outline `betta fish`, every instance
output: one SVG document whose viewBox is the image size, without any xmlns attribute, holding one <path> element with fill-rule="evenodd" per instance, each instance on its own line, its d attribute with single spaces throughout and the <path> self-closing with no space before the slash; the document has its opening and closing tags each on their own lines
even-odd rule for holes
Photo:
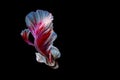
<svg viewBox="0 0 120 80">
<path fill-rule="evenodd" d="M 53 18 L 52 14 L 47 11 L 41 10 L 36 10 L 36 12 L 30 12 L 30 13 L 26 15 L 25 20 L 27 28 L 28 29 L 24 29 L 21 33 L 21 35 L 24 41 L 29 45 L 33 46 L 36 50 L 37 52 L 35 53 L 36 57 L 36 60 L 40 63 L 44 63 L 49 66 L 53 68 L 53 69 L 57 69 L 59 66 L 56 60 L 58 57 L 59 59 L 61 55 L 59 49 L 57 47 L 53 46 L 53 43 L 56 38 L 57 38 L 57 34 L 54 32 L 53 27 Z M 34 40 L 32 43 L 29 39 L 29 37 L 30 33 L 31 33 L 34 39 Z"/>
</svg>

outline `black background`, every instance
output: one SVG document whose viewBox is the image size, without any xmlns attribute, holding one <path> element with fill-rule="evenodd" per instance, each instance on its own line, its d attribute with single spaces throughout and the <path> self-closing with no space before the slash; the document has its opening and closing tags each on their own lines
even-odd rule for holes
<svg viewBox="0 0 120 80">
<path fill-rule="evenodd" d="M 79 74 L 78 77 L 82 77 L 86 76 L 86 75 L 90 77 L 95 76 L 100 76 L 96 74 L 100 71 L 101 73 L 104 66 L 100 65 L 102 62 L 101 56 L 104 56 L 101 54 L 107 44 L 103 46 L 103 42 L 105 39 L 107 35 L 102 36 L 106 28 L 102 25 L 106 22 L 108 14 L 106 13 L 107 7 L 102 8 L 103 4 L 102 5 L 98 2 L 94 3 L 85 1 L 85 2 L 78 1 L 78 2 L 74 1 L 60 0 L 15 0 L 12 4 L 12 2 L 8 5 L 7 6 L 3 4 L 4 9 L 0 11 L 5 15 L 3 19 L 1 24 L 5 25 L 1 28 L 1 38 L 1 44 L 3 44 L 1 54 L 2 67 L 4 74 L 13 75 L 9 77 L 11 77 L 24 78 L 24 77 L 28 78 L 39 79 L 43 78 L 44 79 L 64 79 L 65 77 L 69 78 L 70 77 L 77 78 L 72 76 L 78 74 Z M 43 64 L 37 63 L 36 59 L 35 58 L 35 50 L 33 47 L 26 44 L 21 37 L 20 34 L 23 29 L 27 28 L 25 24 L 25 17 L 28 13 L 32 11 L 36 11 L 38 9 L 46 10 L 52 13 L 54 17 L 54 29 L 58 36 L 54 43 L 55 46 L 58 47 L 61 53 L 61 58 L 57 60 L 60 66 L 58 70 L 54 70 Z M 103 37 L 105 38 L 100 38 Z"/>
<path fill-rule="evenodd" d="M 50 77 L 51 77 L 52 80 L 52 77 L 57 76 L 55 77 L 59 77 L 60 74 L 62 78 L 63 76 L 64 78 L 65 72 L 65 53 L 64 55 L 65 51 L 65 30 L 66 32 L 65 27 L 67 27 L 63 24 L 65 24 L 64 15 L 64 8 L 65 4 L 64 1 L 51 1 L 39 0 L 31 1 L 27 0 L 29 1 L 16 1 L 16 15 L 15 13 L 16 17 L 15 19 L 16 29 L 16 44 L 15 42 L 16 48 L 14 49 L 17 49 L 18 53 L 16 54 L 20 54 L 19 55 L 17 59 L 18 59 L 18 64 L 17 62 L 18 66 L 16 67 L 20 66 L 19 69 L 21 70 L 18 70 L 24 74 L 27 73 L 25 74 L 35 75 L 39 77 L 43 76 L 47 78 Z M 53 70 L 53 69 L 49 67 L 44 64 L 41 64 L 36 61 L 35 51 L 36 51 L 33 47 L 26 44 L 22 39 L 20 35 L 21 31 L 26 28 L 27 28 L 25 24 L 25 20 L 24 20 L 26 15 L 30 12 L 32 11 L 36 11 L 37 9 L 46 10 L 52 13 L 54 17 L 54 22 L 53 20 L 54 25 L 54 29 L 55 31 L 58 35 L 58 37 L 55 42 L 54 45 L 58 47 L 60 51 L 62 56 L 60 57 L 62 58 L 58 59 L 59 67 L 60 65 L 59 69 L 55 70 Z"/>
</svg>

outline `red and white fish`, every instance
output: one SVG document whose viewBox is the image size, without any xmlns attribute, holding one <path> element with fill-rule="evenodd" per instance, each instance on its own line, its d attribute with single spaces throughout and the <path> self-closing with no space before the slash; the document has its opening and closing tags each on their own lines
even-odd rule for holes
<svg viewBox="0 0 120 80">
<path fill-rule="evenodd" d="M 57 38 L 57 34 L 55 33 L 53 29 L 53 25 L 52 20 L 53 22 L 53 18 L 52 14 L 47 11 L 42 10 L 38 10 L 35 12 L 31 12 L 27 15 L 25 19 L 26 25 L 28 29 L 23 30 L 21 33 L 21 35 L 25 42 L 29 44 L 30 45 L 34 46 L 35 48 L 38 52 L 34 53 L 36 54 L 36 60 L 41 63 L 45 63 L 45 64 L 54 68 L 54 69 L 58 68 L 58 62 L 57 64 L 56 59 L 60 57 L 60 55 L 61 55 L 59 50 L 54 46 L 53 45 L 54 40 Z M 34 43 L 32 43 L 29 39 L 29 34 L 31 33 L 34 39 Z"/>
</svg>

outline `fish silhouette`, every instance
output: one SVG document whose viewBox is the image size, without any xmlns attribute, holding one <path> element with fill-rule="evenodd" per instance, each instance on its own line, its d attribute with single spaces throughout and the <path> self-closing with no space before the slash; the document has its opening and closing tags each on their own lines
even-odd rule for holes
<svg viewBox="0 0 120 80">
<path fill-rule="evenodd" d="M 28 14 L 25 18 L 25 22 L 26 22 L 27 29 L 24 29 L 21 33 L 21 35 L 24 41 L 30 45 L 35 47 L 35 48 L 37 52 L 35 53 L 36 55 L 36 60 L 41 63 L 44 63 L 49 66 L 53 68 L 53 69 L 57 69 L 59 66 L 56 60 L 58 57 L 59 59 L 61 55 L 59 49 L 54 46 L 53 45 L 54 40 L 57 38 L 57 34 L 54 32 L 53 27 L 53 18 L 52 14 L 47 11 L 43 10 L 36 10 L 36 12 L 33 12 L 33 11 Z M 33 44 L 29 39 L 29 37 L 30 33 L 31 33 L 34 39 L 34 40 Z"/>
</svg>

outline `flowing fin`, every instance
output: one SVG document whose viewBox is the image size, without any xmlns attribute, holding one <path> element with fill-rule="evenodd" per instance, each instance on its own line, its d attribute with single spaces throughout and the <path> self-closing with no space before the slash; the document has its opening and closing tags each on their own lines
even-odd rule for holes
<svg viewBox="0 0 120 80">
<path fill-rule="evenodd" d="M 36 60 L 41 63 L 45 63 L 47 65 L 53 67 L 51 66 L 55 66 L 55 62 L 54 60 L 51 64 L 46 57 L 42 55 L 40 54 L 42 53 L 35 53 L 36 55 Z"/>
<path fill-rule="evenodd" d="M 46 63 L 46 58 L 42 55 L 39 53 L 35 53 L 36 55 L 36 60 L 41 63 L 45 63 L 46 65 L 47 61 Z"/>
<path fill-rule="evenodd" d="M 44 44 L 44 45 L 48 46 L 45 44 L 49 44 L 47 45 L 52 44 L 53 44 L 54 40 L 57 38 L 57 34 L 53 31 L 52 31 L 50 36 L 48 38 Z"/>
<path fill-rule="evenodd" d="M 47 29 L 49 27 L 53 27 L 51 26 L 50 26 L 52 22 L 53 18 L 52 14 L 47 11 L 42 10 L 38 10 L 35 12 L 31 12 L 26 16 L 25 21 L 27 26 L 30 30 L 34 37 L 35 37 L 36 33 L 38 34 L 40 32 L 41 33 Z"/>
<path fill-rule="evenodd" d="M 43 47 L 46 47 L 46 50 L 49 51 L 53 45 L 54 40 L 57 38 L 57 34 L 53 31 L 52 30 L 51 34 L 43 45 Z"/>
<path fill-rule="evenodd" d="M 51 53 L 54 59 L 60 58 L 61 55 L 60 52 L 56 47 L 52 46 L 51 49 Z"/>
<path fill-rule="evenodd" d="M 35 12 L 31 12 L 26 16 L 25 20 L 27 27 L 38 27 L 36 26 L 42 22 L 44 25 L 45 23 L 45 27 L 46 26 L 52 22 L 53 18 L 52 14 L 47 11 L 42 10 L 38 10 Z"/>
<path fill-rule="evenodd" d="M 21 34 L 21 35 L 25 42 L 29 44 L 30 45 L 34 46 L 34 44 L 33 43 L 29 41 L 29 36 L 30 32 L 29 29 L 26 29 L 22 31 Z"/>
</svg>

